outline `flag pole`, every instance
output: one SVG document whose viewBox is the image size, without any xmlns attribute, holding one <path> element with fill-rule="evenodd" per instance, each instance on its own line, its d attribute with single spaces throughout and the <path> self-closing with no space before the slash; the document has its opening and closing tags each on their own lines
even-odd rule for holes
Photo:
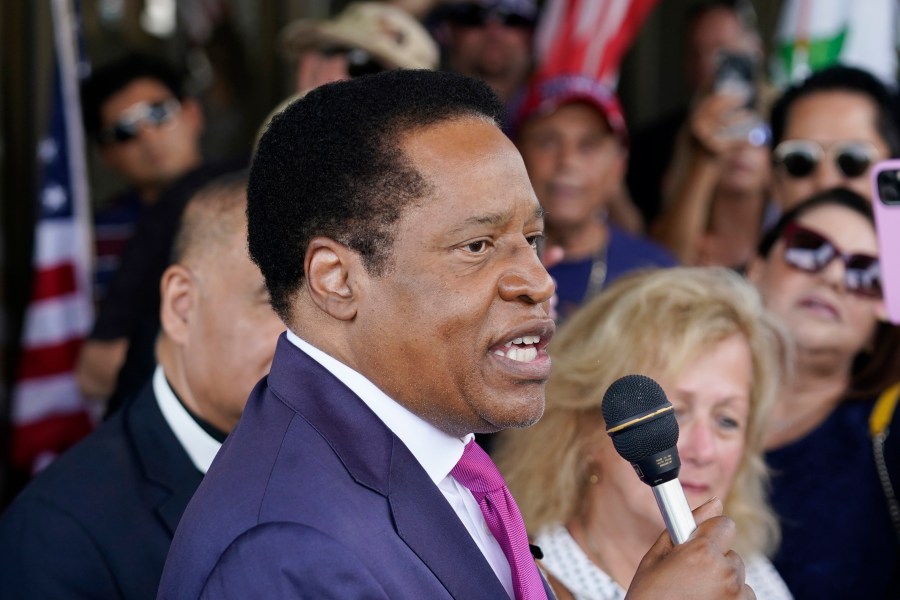
<svg viewBox="0 0 900 600">
<path fill-rule="evenodd" d="M 73 0 L 51 0 L 54 34 L 65 116 L 72 199 L 77 226 L 75 230 L 81 233 L 77 242 L 81 247 L 80 255 L 86 258 L 86 263 L 76 270 L 79 289 L 92 290 L 93 258 L 93 229 L 91 219 L 92 212 L 89 199 L 84 132 L 82 122 L 79 83 L 87 66 L 80 59 L 81 54 L 75 33 L 81 23 L 74 17 Z"/>
</svg>

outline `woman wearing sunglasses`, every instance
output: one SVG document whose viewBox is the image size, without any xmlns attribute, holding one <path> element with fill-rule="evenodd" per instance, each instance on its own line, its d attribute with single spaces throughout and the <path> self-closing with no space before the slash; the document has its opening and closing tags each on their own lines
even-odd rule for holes
<svg viewBox="0 0 900 600">
<path fill-rule="evenodd" d="M 767 459 L 773 472 L 773 506 L 781 519 L 783 543 L 774 562 L 797 599 L 811 598 L 896 598 L 898 543 L 867 430 L 875 396 L 897 377 L 898 329 L 879 320 L 884 311 L 876 237 L 870 204 L 855 192 L 835 188 L 812 197 L 787 211 L 761 242 L 759 255 L 751 264 L 747 275 L 758 287 L 768 309 L 783 321 L 795 341 L 794 375 L 781 389 L 767 434 Z M 887 457 L 888 468 L 900 466 L 900 445 L 895 444 L 893 455 Z M 900 483 L 900 473 L 894 473 L 894 480 Z"/>
</svg>

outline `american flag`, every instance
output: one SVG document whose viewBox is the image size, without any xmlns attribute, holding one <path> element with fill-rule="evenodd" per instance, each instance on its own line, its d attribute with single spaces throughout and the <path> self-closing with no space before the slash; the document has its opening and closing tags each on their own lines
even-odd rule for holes
<svg viewBox="0 0 900 600">
<path fill-rule="evenodd" d="M 578 74 L 590 76 L 612 89 L 616 87 L 621 62 L 644 21 L 656 4 L 658 0 L 548 0 L 536 36 L 537 79 L 544 79 L 563 74 L 569 75 Z"/>
<path fill-rule="evenodd" d="M 77 387 L 74 370 L 79 349 L 92 324 L 91 283 L 92 265 L 90 211 L 87 189 L 83 132 L 78 91 L 79 73 L 85 71 L 85 65 L 79 61 L 81 45 L 77 43 L 77 23 L 71 0 L 51 0 L 54 24 L 55 66 L 47 134 L 38 145 L 40 183 L 37 199 L 31 299 L 26 312 L 21 345 L 22 351 L 12 396 L 11 419 L 13 425 L 11 458 L 14 468 L 34 473 L 45 466 L 57 455 L 86 435 L 93 428 L 93 419 Z"/>
</svg>

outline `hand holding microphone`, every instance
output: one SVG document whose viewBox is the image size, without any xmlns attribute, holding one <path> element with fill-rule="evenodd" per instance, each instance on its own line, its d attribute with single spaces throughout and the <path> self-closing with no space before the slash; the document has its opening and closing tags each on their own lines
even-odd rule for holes
<svg viewBox="0 0 900 600">
<path fill-rule="evenodd" d="M 607 430 L 618 453 L 631 463 L 640 479 L 651 486 L 668 531 L 662 535 L 644 557 L 629 587 L 627 598 L 755 598 L 755 594 L 744 582 L 744 562 L 730 547 L 735 535 L 734 523 L 722 515 L 721 500 L 711 500 L 691 513 L 677 476 L 681 465 L 677 450 L 678 427 L 673 408 L 658 383 L 644 375 L 629 375 L 614 382 L 604 396 L 602 408 Z"/>
</svg>

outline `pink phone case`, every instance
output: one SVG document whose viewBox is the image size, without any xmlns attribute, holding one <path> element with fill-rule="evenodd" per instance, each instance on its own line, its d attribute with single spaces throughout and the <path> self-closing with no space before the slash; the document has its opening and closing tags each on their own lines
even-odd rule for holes
<svg viewBox="0 0 900 600">
<path fill-rule="evenodd" d="M 873 193 L 873 204 L 879 248 L 879 258 L 884 298 L 890 321 L 895 324 L 900 324 L 900 201 L 886 203 L 881 196 L 878 183 L 878 174 L 887 171 L 893 171 L 897 173 L 897 189 L 900 190 L 900 159 L 892 159 L 879 162 L 872 169 L 871 178 Z"/>
</svg>

